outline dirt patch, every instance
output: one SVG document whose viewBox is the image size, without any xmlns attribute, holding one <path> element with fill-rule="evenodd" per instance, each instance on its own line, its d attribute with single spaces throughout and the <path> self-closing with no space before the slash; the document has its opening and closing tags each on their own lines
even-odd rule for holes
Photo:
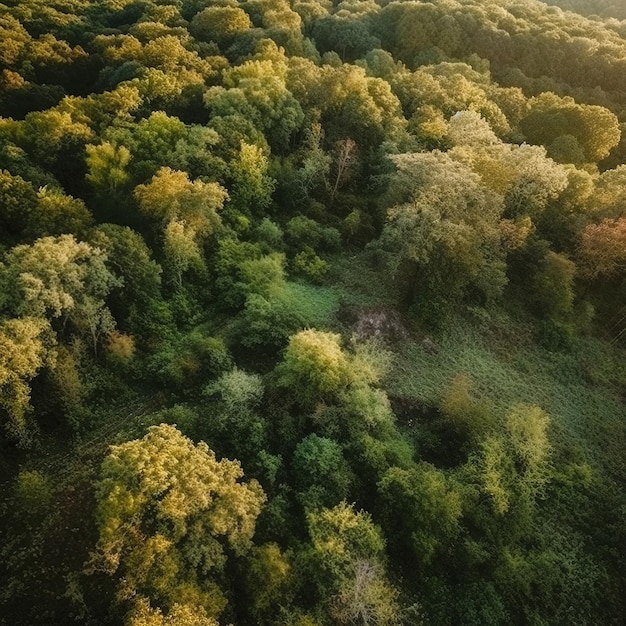
<svg viewBox="0 0 626 626">
<path fill-rule="evenodd" d="M 376 308 L 378 309 L 366 309 L 358 312 L 354 323 L 354 331 L 359 339 L 381 339 L 392 344 L 409 338 L 409 332 L 400 314 L 392 309 Z"/>
</svg>

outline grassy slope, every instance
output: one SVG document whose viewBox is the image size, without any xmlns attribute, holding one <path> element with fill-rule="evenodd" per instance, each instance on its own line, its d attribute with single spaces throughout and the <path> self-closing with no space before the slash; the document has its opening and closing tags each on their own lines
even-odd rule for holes
<svg viewBox="0 0 626 626">
<path fill-rule="evenodd" d="M 551 440 L 557 451 L 573 456 L 576 462 L 588 463 L 618 481 L 626 481 L 626 405 L 623 400 L 626 384 L 626 355 L 623 349 L 591 336 L 576 338 L 568 351 L 550 352 L 536 343 L 536 330 L 531 320 L 500 310 L 488 312 L 481 310 L 454 319 L 434 339 L 440 349 L 436 354 L 424 348 L 420 331 L 413 332 L 408 340 L 395 344 L 393 366 L 385 385 L 390 396 L 411 401 L 418 405 L 437 406 L 455 375 L 464 374 L 471 378 L 475 392 L 503 415 L 510 406 L 519 402 L 541 406 L 551 417 Z M 333 262 L 333 281 L 343 303 L 367 307 L 396 305 L 380 274 L 361 257 L 343 257 Z"/>
</svg>

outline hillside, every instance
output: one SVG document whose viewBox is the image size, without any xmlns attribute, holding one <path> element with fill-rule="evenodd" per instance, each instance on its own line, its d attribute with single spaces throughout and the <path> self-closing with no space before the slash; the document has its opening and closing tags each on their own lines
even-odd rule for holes
<svg viewBox="0 0 626 626">
<path fill-rule="evenodd" d="M 10 0 L 0 6 L 0 394 L 0 625 L 248 626 L 415 625 L 622 625 L 626 618 L 626 36 L 626 16 L 619 3 L 602 0 L 452 0 L 412 1 L 360 0 Z"/>
</svg>

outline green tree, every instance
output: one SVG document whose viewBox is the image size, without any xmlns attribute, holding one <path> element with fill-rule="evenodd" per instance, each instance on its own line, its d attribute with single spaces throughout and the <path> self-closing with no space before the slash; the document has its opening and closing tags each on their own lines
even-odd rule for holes
<svg viewBox="0 0 626 626">
<path fill-rule="evenodd" d="M 91 213 L 82 200 L 74 198 L 65 194 L 59 189 L 43 187 L 38 192 L 37 212 L 33 217 L 27 233 L 34 239 L 50 235 L 59 235 L 70 232 L 78 237 L 84 237 L 94 221 Z"/>
<path fill-rule="evenodd" d="M 339 54 L 343 62 L 350 62 L 362 57 L 369 51 L 380 47 L 380 40 L 370 34 L 366 21 L 353 16 L 347 17 L 333 15 L 315 20 L 311 34 L 321 54 L 332 50 Z"/>
<path fill-rule="evenodd" d="M 232 188 L 230 192 L 230 204 L 237 210 L 242 212 L 246 215 L 259 215 L 264 213 L 271 204 L 276 181 L 268 175 L 269 162 L 262 149 L 257 146 L 242 141 L 239 153 L 235 159 L 230 163 L 229 175 L 232 179 Z"/>
<path fill-rule="evenodd" d="M 293 468 L 300 501 L 307 510 L 314 510 L 324 507 L 330 507 L 346 499 L 352 480 L 352 476 L 339 444 L 330 439 L 311 434 L 302 440 L 296 447 L 293 458 Z"/>
<path fill-rule="evenodd" d="M 446 474 L 428 463 L 423 462 L 413 468 L 405 469 L 394 467 L 387 471 L 378 485 L 379 492 L 385 506 L 384 512 L 385 520 L 384 528 L 394 541 L 396 550 L 405 551 L 413 556 L 422 567 L 428 566 L 439 556 L 444 556 L 461 531 L 460 520 L 462 512 L 462 499 L 460 490 Z"/>
<path fill-rule="evenodd" d="M 290 599 L 290 580 L 291 568 L 288 558 L 281 551 L 278 545 L 274 543 L 269 543 L 254 549 L 246 572 L 246 580 L 249 593 L 252 598 L 252 614 L 257 619 L 257 623 L 271 623 L 276 617 L 277 607 L 286 606 Z"/>
<path fill-rule="evenodd" d="M 271 40 L 254 58 L 226 71 L 223 78 L 223 86 L 210 87 L 204 95 L 205 104 L 213 116 L 240 115 L 250 120 L 256 128 L 264 132 L 270 144 L 281 150 L 285 149 L 291 136 L 301 126 L 304 116 L 301 106 L 288 89 L 286 85 L 286 58 Z"/>
<path fill-rule="evenodd" d="M 572 138 L 575 142 L 576 150 L 580 150 L 586 162 L 595 163 L 608 156 L 611 150 L 619 143 L 620 131 L 618 120 L 612 112 L 602 106 L 578 104 L 570 97 L 561 98 L 552 93 L 548 92 L 534 98 L 531 102 L 530 112 L 520 123 L 521 128 L 528 140 L 532 143 L 550 146 L 555 157 L 558 153 L 556 141 L 561 137 L 559 146 L 563 145 L 564 138 Z"/>
<path fill-rule="evenodd" d="M 117 319 L 128 321 L 132 320 L 131 328 L 132 332 L 141 327 L 141 318 L 154 317 L 146 312 L 150 304 L 160 301 L 161 274 L 163 269 L 152 259 L 152 253 L 140 234 L 127 227 L 111 224 L 101 224 L 91 233 L 90 242 L 107 254 L 108 263 L 123 282 L 122 286 L 111 294 L 110 305 Z"/>
<path fill-rule="evenodd" d="M 499 532 L 509 542 L 519 537 L 520 532 L 527 534 L 530 530 L 537 498 L 543 491 L 551 476 L 550 463 L 551 447 L 548 437 L 549 416 L 538 406 L 514 405 L 509 411 L 501 432 L 489 435 L 481 444 L 479 450 L 470 456 L 467 467 L 479 490 L 478 497 L 486 497 L 491 513 L 479 518 L 480 524 L 487 527 L 487 532 Z M 497 531 L 493 523 L 493 514 L 502 521 Z M 472 514 L 478 514 L 482 506 L 482 502 Z"/>
<path fill-rule="evenodd" d="M 500 237 L 499 222 L 503 208 L 502 198 L 485 187 L 478 175 L 446 154 L 436 152 L 405 154 L 392 157 L 397 169 L 390 186 L 390 198 L 393 205 L 388 212 L 388 219 L 377 245 L 383 252 L 391 270 L 408 304 L 413 304 L 424 317 L 432 322 L 443 315 L 452 302 L 463 297 L 471 286 L 487 300 L 498 296 L 506 282 Z"/>
<path fill-rule="evenodd" d="M 573 310 L 574 296 L 574 280 L 576 272 L 576 267 L 574 263 L 563 255 L 550 251 L 546 255 L 540 268 L 533 281 L 533 288 L 534 299 L 541 313 L 545 314 L 555 320 L 567 321 Z"/>
<path fill-rule="evenodd" d="M 18 134 L 19 141 L 37 162 L 48 168 L 55 168 L 55 172 L 66 166 L 62 159 L 75 159 L 84 153 L 85 146 L 93 140 L 93 131 L 85 122 L 74 120 L 70 113 L 54 109 L 45 111 L 29 113 L 19 127 Z"/>
<path fill-rule="evenodd" d="M 4 245 L 14 245 L 22 242 L 30 221 L 29 217 L 37 211 L 37 193 L 33 185 L 25 180 L 20 176 L 15 176 L 3 169 L 0 173 L 0 224 L 2 231 L 1 239 Z"/>
</svg>

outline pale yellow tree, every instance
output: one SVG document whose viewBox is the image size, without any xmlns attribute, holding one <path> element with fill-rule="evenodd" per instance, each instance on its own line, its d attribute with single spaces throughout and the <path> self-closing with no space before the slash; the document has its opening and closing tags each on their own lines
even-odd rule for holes
<svg viewBox="0 0 626 626">
<path fill-rule="evenodd" d="M 17 309 L 18 315 L 42 318 L 61 318 L 64 327 L 68 321 L 81 332 L 89 334 L 94 352 L 101 337 L 111 331 L 116 326 L 104 300 L 114 287 L 120 286 L 121 282 L 106 266 L 107 255 L 100 249 L 85 242 L 79 242 L 71 235 L 62 235 L 57 237 L 44 237 L 29 245 L 15 246 L 7 256 L 7 271 L 9 283 L 19 295 L 20 299 Z"/>
<path fill-rule="evenodd" d="M 204 263 L 201 251 L 196 240 L 196 232 L 184 222 L 174 218 L 166 226 L 164 232 L 164 252 L 167 264 L 174 276 L 175 281 L 178 286 L 182 286 L 182 274 L 192 266 L 202 267 Z"/>
</svg>

